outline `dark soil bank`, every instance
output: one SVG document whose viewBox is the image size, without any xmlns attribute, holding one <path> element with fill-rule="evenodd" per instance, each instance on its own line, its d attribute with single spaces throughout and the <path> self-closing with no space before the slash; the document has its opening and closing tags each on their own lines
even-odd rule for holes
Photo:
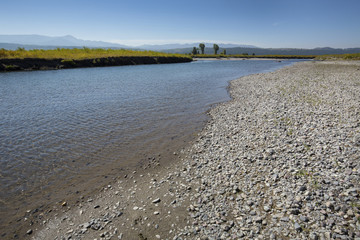
<svg viewBox="0 0 360 240">
<path fill-rule="evenodd" d="M 52 59 L 31 58 L 17 59 L 0 59 L 0 71 L 10 71 L 33 70 L 45 70 L 56 69 L 75 68 L 92 67 L 115 66 L 129 65 L 150 64 L 175 63 L 179 63 L 190 62 L 193 60 L 191 58 L 181 57 L 153 57 L 140 56 L 136 57 L 109 57 L 105 58 L 85 59 L 76 60 Z"/>
</svg>

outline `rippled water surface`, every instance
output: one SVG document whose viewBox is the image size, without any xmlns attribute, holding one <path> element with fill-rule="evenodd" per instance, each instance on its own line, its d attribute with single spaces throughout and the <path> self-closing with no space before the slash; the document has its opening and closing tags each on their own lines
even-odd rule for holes
<svg viewBox="0 0 360 240">
<path fill-rule="evenodd" d="M 198 61 L 193 63 L 92 68 L 50 71 L 0 73 L 0 155 L 1 159 L 0 178 L 0 213 L 4 216 L 12 215 L 11 211 L 20 211 L 30 201 L 51 200 L 52 192 L 63 184 L 72 184 L 101 175 L 107 164 L 135 164 L 141 154 L 156 151 L 191 133 L 203 125 L 205 112 L 211 104 L 229 100 L 226 89 L 228 81 L 249 74 L 273 70 L 292 63 L 294 61 L 248 61 Z M 86 172 L 90 169 L 96 169 L 96 176 L 92 171 Z"/>
</svg>

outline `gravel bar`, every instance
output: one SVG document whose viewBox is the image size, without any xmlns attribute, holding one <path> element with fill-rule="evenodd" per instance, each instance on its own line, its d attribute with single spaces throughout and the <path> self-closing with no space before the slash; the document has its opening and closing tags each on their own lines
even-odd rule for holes
<svg viewBox="0 0 360 240">
<path fill-rule="evenodd" d="M 178 153 L 174 153 L 174 164 L 162 168 L 157 164 L 152 171 L 147 170 L 127 176 L 110 186 L 105 187 L 95 199 L 84 199 L 72 206 L 61 206 L 53 217 L 45 220 L 37 227 L 30 228 L 27 234 L 36 239 L 199 239 L 360 239 L 360 62 L 312 62 L 298 63 L 274 72 L 247 76 L 231 82 L 230 87 L 231 101 L 217 105 L 209 113 L 211 119 L 192 145 Z"/>
</svg>

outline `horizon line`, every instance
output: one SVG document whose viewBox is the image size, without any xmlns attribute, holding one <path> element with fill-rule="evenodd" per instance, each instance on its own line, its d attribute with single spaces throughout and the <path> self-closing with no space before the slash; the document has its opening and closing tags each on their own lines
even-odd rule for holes
<svg viewBox="0 0 360 240">
<path fill-rule="evenodd" d="M 163 40 L 157 39 L 145 40 L 141 39 L 121 40 L 117 39 L 101 40 L 87 39 L 76 37 L 70 34 L 62 35 L 45 35 L 35 33 L 31 34 L 0 34 L 4 36 L 14 36 L 19 35 L 28 36 L 32 35 L 48 37 L 72 37 L 78 39 L 76 40 L 99 42 L 103 42 L 124 45 L 127 47 L 140 47 L 144 45 L 155 46 L 160 45 L 166 45 L 177 44 L 181 45 L 192 44 L 204 43 L 213 44 L 217 44 L 219 45 L 224 44 L 243 45 L 258 48 L 280 48 L 287 49 L 285 48 L 305 49 L 328 48 L 341 49 L 356 48 L 360 48 L 360 46 L 344 47 L 331 46 L 329 45 L 306 47 L 293 46 L 277 47 L 262 46 L 262 44 L 258 44 L 240 43 L 236 41 L 218 40 L 209 40 L 187 39 L 171 39 Z M 33 44 L 22 44 L 25 45 L 35 45 Z M 15 44 L 21 44 L 19 43 L 12 43 Z"/>
</svg>

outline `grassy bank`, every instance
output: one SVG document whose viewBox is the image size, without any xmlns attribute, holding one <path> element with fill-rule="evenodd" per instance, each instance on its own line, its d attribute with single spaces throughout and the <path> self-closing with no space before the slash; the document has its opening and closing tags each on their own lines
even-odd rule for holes
<svg viewBox="0 0 360 240">
<path fill-rule="evenodd" d="M 38 49 L 30 50 L 21 49 L 15 50 L 10 50 L 0 49 L 0 71 L 40 70 L 87 67 L 119 66 L 126 65 L 152 64 L 171 63 L 180 63 L 193 61 L 192 60 L 191 56 L 178 54 L 170 54 L 151 51 L 140 51 L 120 49 L 121 50 L 107 49 L 91 49 L 87 48 L 75 49 L 61 49 L 47 50 Z"/>
<path fill-rule="evenodd" d="M 360 53 L 357 53 L 353 54 L 338 54 L 326 55 L 318 56 L 317 55 L 316 60 L 360 60 Z"/>
<path fill-rule="evenodd" d="M 138 56 L 145 57 L 186 57 L 190 58 L 190 56 L 179 54 L 171 54 L 152 51 L 141 51 L 121 49 L 104 49 L 100 48 L 92 49 L 84 47 L 85 48 L 79 48 L 69 49 L 61 48 L 49 50 L 37 49 L 29 50 L 25 50 L 21 48 L 17 50 L 12 50 L 0 49 L 0 59 L 11 59 L 15 58 L 19 59 L 28 58 L 56 59 L 60 58 L 63 59 L 70 59 L 74 60 L 85 59 L 104 58 L 111 57 L 140 57 Z"/>
</svg>

